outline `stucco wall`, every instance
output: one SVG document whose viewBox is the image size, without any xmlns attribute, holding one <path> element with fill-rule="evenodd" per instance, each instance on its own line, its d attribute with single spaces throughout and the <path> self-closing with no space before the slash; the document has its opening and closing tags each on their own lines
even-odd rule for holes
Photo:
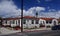
<svg viewBox="0 0 60 36">
<path fill-rule="evenodd" d="M 41 22 L 42 24 L 44 20 L 44 25 L 47 26 L 49 25 L 52 26 L 54 25 L 54 21 L 56 21 L 57 26 L 58 25 L 58 21 L 55 19 L 53 19 L 51 25 L 49 22 L 47 25 L 46 20 L 41 19 L 39 20 L 39 24 L 37 24 L 35 23 L 36 21 L 35 19 L 34 22 L 34 24 L 30 23 L 32 22 L 32 19 L 28 19 L 28 21 L 26 18 L 26 24 L 23 24 L 23 28 L 32 28 L 36 26 L 37 28 L 41 28 L 39 27 Z M 15 24 L 9 24 L 11 23 L 9 22 L 13 20 L 8 20 L 7 23 L 7 24 L 3 22 L 3 25 L 11 25 L 11 27 L 18 26 L 22 27 L 21 26 L 21 19 L 18 19 L 20 20 L 20 24 L 19 25 L 18 20 L 16 20 L 15 19 Z M 16 22 L 16 21 L 17 21 L 17 25 Z"/>
</svg>

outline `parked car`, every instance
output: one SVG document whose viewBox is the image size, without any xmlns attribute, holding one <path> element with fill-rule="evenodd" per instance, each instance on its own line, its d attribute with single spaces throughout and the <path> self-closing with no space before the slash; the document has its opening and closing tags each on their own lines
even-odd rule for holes
<svg viewBox="0 0 60 36">
<path fill-rule="evenodd" d="M 60 30 L 60 25 L 55 25 L 54 27 L 53 25 L 51 29 L 54 30 Z"/>
</svg>

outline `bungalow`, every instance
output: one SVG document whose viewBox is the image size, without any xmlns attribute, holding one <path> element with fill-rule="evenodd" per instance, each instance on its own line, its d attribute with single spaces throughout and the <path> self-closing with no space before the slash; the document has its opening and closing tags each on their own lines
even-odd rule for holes
<svg viewBox="0 0 60 36">
<path fill-rule="evenodd" d="M 39 28 L 43 26 L 44 27 L 51 26 L 58 25 L 60 21 L 58 20 L 60 19 L 52 18 L 38 18 L 31 16 L 24 16 L 23 19 L 23 28 Z M 14 18 L 4 18 L 3 21 L 3 25 L 6 26 L 12 26 L 10 27 L 20 26 L 21 28 L 21 17 L 18 17 Z"/>
</svg>

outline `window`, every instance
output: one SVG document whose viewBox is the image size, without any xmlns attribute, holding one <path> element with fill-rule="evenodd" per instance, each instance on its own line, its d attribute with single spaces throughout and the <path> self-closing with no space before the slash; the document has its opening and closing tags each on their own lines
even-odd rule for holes
<svg viewBox="0 0 60 36">
<path fill-rule="evenodd" d="M 49 23 L 52 23 L 50 20 Z"/>
<path fill-rule="evenodd" d="M 11 20 L 10 23 L 11 25 Z"/>
<path fill-rule="evenodd" d="M 29 22 L 28 18 L 27 21 Z"/>
<path fill-rule="evenodd" d="M 17 21 L 16 19 L 16 23 L 17 25 Z"/>
<path fill-rule="evenodd" d="M 18 20 L 18 24 L 20 24 L 20 20 Z"/>
<path fill-rule="evenodd" d="M 52 23 L 52 20 L 49 20 L 49 23 Z"/>
<path fill-rule="evenodd" d="M 7 20 L 5 22 L 7 25 Z"/>
<path fill-rule="evenodd" d="M 10 24 L 15 24 L 15 20 L 10 20 Z"/>
<path fill-rule="evenodd" d="M 48 21 L 45 22 L 48 23 Z"/>
<path fill-rule="evenodd" d="M 26 20 L 24 18 L 23 23 L 24 24 L 26 24 Z"/>
<path fill-rule="evenodd" d="M 15 24 L 15 20 L 13 20 L 12 23 Z"/>
<path fill-rule="evenodd" d="M 37 21 L 34 23 L 39 24 L 39 20 L 35 20 Z"/>
<path fill-rule="evenodd" d="M 47 21 L 46 22 L 46 23 L 50 23 L 51 25 L 52 21 L 53 20 L 49 20 Z"/>
<path fill-rule="evenodd" d="M 43 23 L 44 24 L 45 24 L 44 20 Z"/>
<path fill-rule="evenodd" d="M 32 24 L 34 24 L 34 20 L 32 20 Z"/>
</svg>

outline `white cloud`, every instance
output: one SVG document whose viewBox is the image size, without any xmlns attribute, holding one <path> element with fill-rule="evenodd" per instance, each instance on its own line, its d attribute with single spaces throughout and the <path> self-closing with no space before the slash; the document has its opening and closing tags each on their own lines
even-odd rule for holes
<svg viewBox="0 0 60 36">
<path fill-rule="evenodd" d="M 55 18 L 59 18 L 60 16 L 60 11 L 55 11 L 57 12 L 44 12 L 40 13 L 40 17 L 46 17 Z"/>
<path fill-rule="evenodd" d="M 17 17 L 21 15 L 21 9 L 18 9 L 17 7 L 12 0 L 8 1 L 9 0 L 2 0 L 2 2 L 0 2 L 0 16 L 3 15 L 3 17 L 15 17 L 16 16 Z M 24 16 L 29 15 L 31 16 L 32 15 L 33 17 L 35 12 L 40 12 L 41 10 L 45 10 L 45 8 L 41 7 L 31 7 L 31 8 L 26 11 L 27 10 L 23 10 L 23 12 Z"/>
<path fill-rule="evenodd" d="M 2 0 L 0 3 L 0 15 L 4 15 L 4 17 L 8 17 L 12 15 L 13 14 L 18 12 L 17 8 L 13 2 L 12 1 L 4 0 L 6 1 Z"/>
<path fill-rule="evenodd" d="M 17 17 L 21 15 L 21 9 L 16 8 L 18 7 L 13 3 L 13 1 L 4 0 L 6 1 L 2 0 L 4 1 L 0 2 L 0 16 L 4 15 L 2 16 L 5 17 L 13 17 L 11 16 L 15 17 L 13 16 Z M 27 10 L 23 10 L 23 12 L 24 16 L 28 16 L 27 15 L 31 16 L 35 16 L 35 13 L 38 12 L 40 18 L 41 17 L 50 17 L 59 18 L 60 16 L 60 11 L 56 11 L 55 9 L 49 9 L 49 12 L 42 12 L 40 11 L 45 11 L 45 8 L 44 7 L 40 7 L 36 6 L 38 7 L 32 7 Z M 54 12 L 53 13 L 53 11 L 54 11 Z"/>
<path fill-rule="evenodd" d="M 28 14 L 26 15 L 28 15 L 32 16 L 30 15 L 35 16 L 35 13 L 38 12 L 38 13 L 43 10 L 45 10 L 45 8 L 43 7 L 30 7 L 32 8 L 28 9 L 26 13 Z"/>
<path fill-rule="evenodd" d="M 38 11 L 38 12 L 46 9 L 43 7 L 36 7 L 36 11 Z"/>
<path fill-rule="evenodd" d="M 57 10 L 53 9 L 49 9 L 48 11 L 50 12 L 54 11 L 55 12 Z"/>
</svg>

